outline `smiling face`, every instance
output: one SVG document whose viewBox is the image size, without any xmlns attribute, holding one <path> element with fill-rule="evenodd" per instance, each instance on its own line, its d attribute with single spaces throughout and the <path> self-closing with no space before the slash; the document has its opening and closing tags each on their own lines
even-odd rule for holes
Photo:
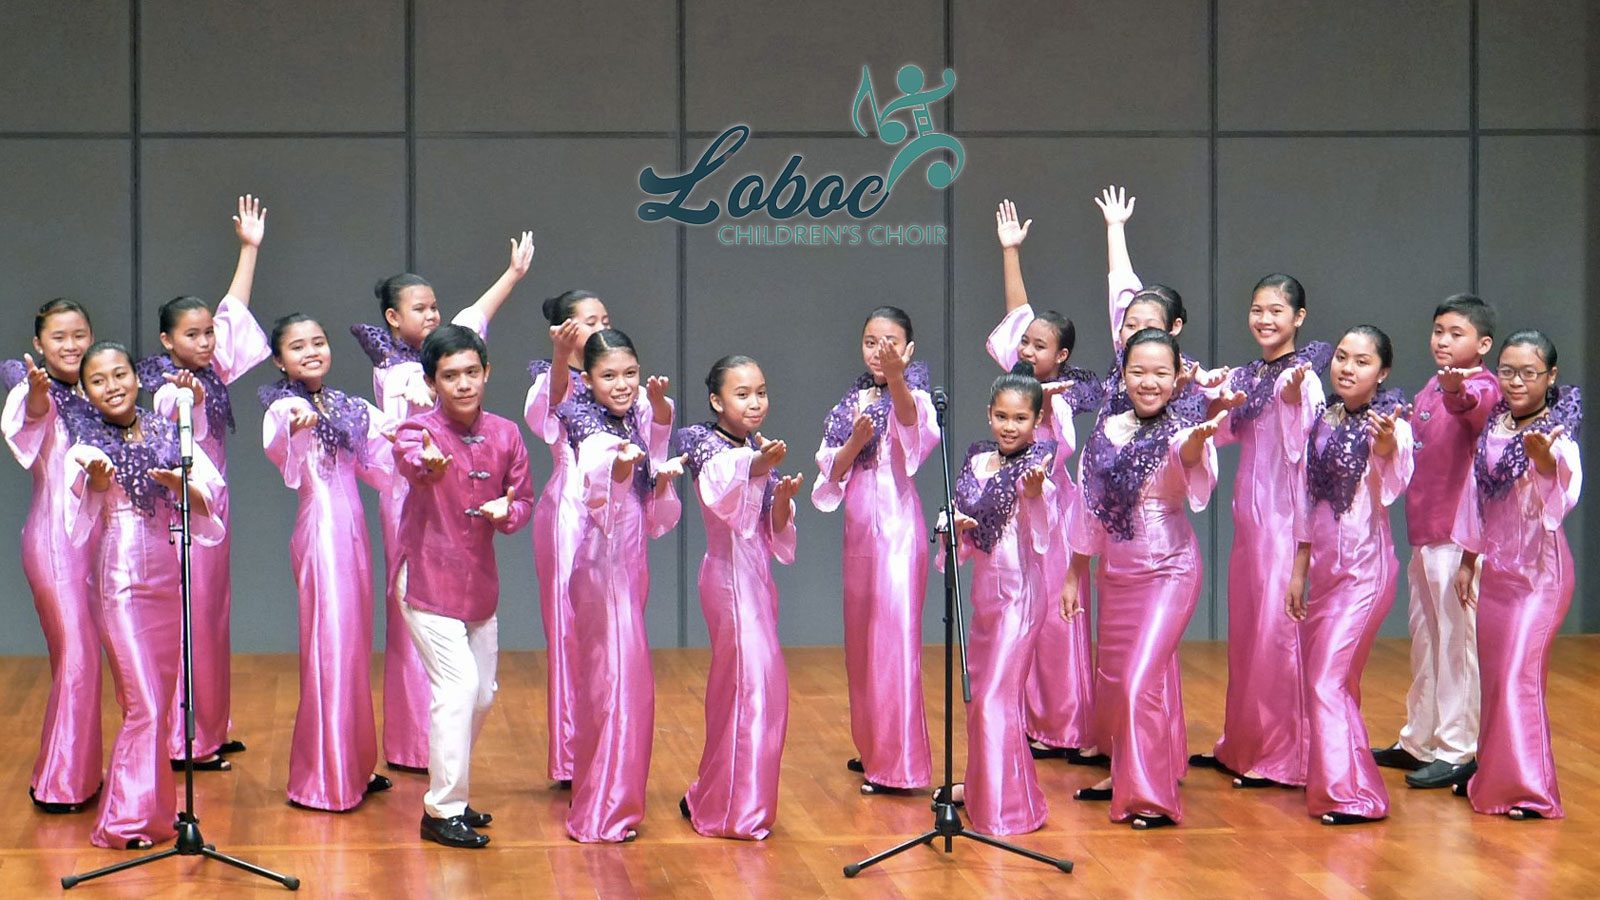
<svg viewBox="0 0 1600 900">
<path fill-rule="evenodd" d="M 288 326 L 281 337 L 276 357 L 287 378 L 301 382 L 310 390 L 315 391 L 320 389 L 331 365 L 331 355 L 326 335 L 321 325 L 313 321 L 302 321 Z"/>
<path fill-rule="evenodd" d="M 97 353 L 82 365 L 81 378 L 86 398 L 104 419 L 115 424 L 126 426 L 132 423 L 136 416 L 136 405 L 139 383 L 131 361 L 125 354 L 112 350 L 106 350 Z"/>
<path fill-rule="evenodd" d="M 1033 443 L 1035 429 L 1039 420 L 1039 413 L 1034 410 L 1031 398 L 1018 390 L 1003 390 L 994 397 L 988 409 L 988 418 L 992 434 L 1002 454 L 1011 455 Z"/>
<path fill-rule="evenodd" d="M 887 345 L 897 348 L 903 348 L 907 342 L 906 332 L 900 325 L 888 318 L 874 318 L 867 322 L 863 333 L 861 346 L 864 364 L 876 383 L 882 384 L 887 379 L 877 359 L 877 354 L 880 346 Z"/>
<path fill-rule="evenodd" d="M 198 369 L 211 365 L 216 344 L 213 316 L 209 309 L 197 308 L 182 312 L 171 330 L 161 332 L 160 340 L 175 364 L 181 368 Z"/>
<path fill-rule="evenodd" d="M 1136 414 L 1144 418 L 1156 415 L 1164 409 L 1172 395 L 1178 374 L 1175 354 L 1170 346 L 1148 341 L 1136 345 L 1128 352 L 1123 371 L 1124 384 Z"/>
<path fill-rule="evenodd" d="M 1342 338 L 1335 350 L 1331 366 L 1334 391 L 1340 397 L 1347 409 L 1356 409 L 1369 403 L 1389 371 L 1383 364 L 1375 340 L 1367 334 L 1349 333 Z"/>
<path fill-rule="evenodd" d="M 83 352 L 93 343 L 92 331 L 87 320 L 80 312 L 70 310 L 51 314 L 45 320 L 39 335 L 33 341 L 34 348 L 53 377 L 68 384 L 76 383 L 79 379 L 79 368 Z"/>
<path fill-rule="evenodd" d="M 1446 312 L 1435 318 L 1430 339 L 1430 347 L 1435 363 L 1440 367 L 1472 368 L 1481 364 L 1483 356 L 1487 354 L 1493 343 L 1492 338 L 1480 335 L 1477 329 L 1467 317 L 1457 312 Z"/>
<path fill-rule="evenodd" d="M 1158 301 L 1151 299 L 1139 299 L 1132 302 L 1125 311 L 1119 334 L 1119 341 L 1124 344 L 1137 332 L 1146 328 L 1154 328 L 1171 333 L 1176 336 L 1182 329 L 1181 319 L 1174 328 L 1168 325 L 1165 307 Z"/>
<path fill-rule="evenodd" d="M 1547 394 L 1558 374 L 1556 368 L 1548 365 L 1535 345 L 1519 343 L 1504 347 L 1500 354 L 1498 366 L 1500 386 L 1513 416 L 1522 417 L 1536 412 L 1546 401 Z"/>
<path fill-rule="evenodd" d="M 632 407 L 639 392 L 640 378 L 640 365 L 634 353 L 624 347 L 609 350 L 595 360 L 594 365 L 584 373 L 584 380 L 598 401 L 615 416 L 624 416 Z"/>
<path fill-rule="evenodd" d="M 709 396 L 711 407 L 717 415 L 719 424 L 724 430 L 737 437 L 745 437 L 759 429 L 768 411 L 768 393 L 763 371 L 757 365 L 748 364 L 728 369 L 724 372 L 720 391 Z"/>
<path fill-rule="evenodd" d="M 489 369 L 475 349 L 465 349 L 440 358 L 436 364 L 434 377 L 427 380 L 429 387 L 434 391 L 445 414 L 456 422 L 469 425 L 475 422 L 481 409 L 484 389 L 489 376 Z"/>
<path fill-rule="evenodd" d="M 1060 347 L 1060 340 L 1056 330 L 1048 321 L 1036 318 L 1030 324 L 1020 340 L 1018 348 L 1018 359 L 1032 365 L 1034 377 L 1041 381 L 1053 380 L 1071 353 Z"/>
<path fill-rule="evenodd" d="M 1262 349 L 1263 358 L 1272 359 L 1292 348 L 1296 330 L 1302 325 L 1306 314 L 1304 309 L 1296 310 L 1283 290 L 1275 287 L 1264 287 L 1254 293 L 1249 311 L 1249 324 L 1252 334 Z"/>
<path fill-rule="evenodd" d="M 386 321 L 397 337 L 410 347 L 418 348 L 426 337 L 439 326 L 441 320 L 437 301 L 432 287 L 425 285 L 414 285 L 402 288 L 396 300 L 396 308 L 384 310 Z"/>
</svg>

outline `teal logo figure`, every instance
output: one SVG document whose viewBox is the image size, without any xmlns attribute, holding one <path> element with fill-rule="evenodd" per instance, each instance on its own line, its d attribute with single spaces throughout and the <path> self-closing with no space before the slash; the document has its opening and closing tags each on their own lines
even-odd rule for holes
<svg viewBox="0 0 1600 900">
<path fill-rule="evenodd" d="M 936 160 L 929 163 L 925 176 L 929 186 L 943 190 L 958 177 L 964 165 L 964 149 L 958 140 L 936 129 L 929 107 L 948 96 L 955 88 L 956 78 L 953 69 L 944 69 L 940 85 L 928 87 L 923 69 L 914 64 L 906 64 L 897 71 L 896 86 L 903 93 L 880 108 L 868 66 L 863 65 L 860 85 L 852 105 L 852 120 L 858 135 L 870 136 L 861 116 L 864 104 L 870 111 L 870 121 L 879 140 L 890 146 L 898 146 L 907 141 L 912 129 L 895 116 L 908 112 L 916 135 L 896 155 L 884 178 L 886 192 L 891 190 L 899 178 L 923 156 L 942 151 L 949 153 L 954 163 Z"/>
</svg>

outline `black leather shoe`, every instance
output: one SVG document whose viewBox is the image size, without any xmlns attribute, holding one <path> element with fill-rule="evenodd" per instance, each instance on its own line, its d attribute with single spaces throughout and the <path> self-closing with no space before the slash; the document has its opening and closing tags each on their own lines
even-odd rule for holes
<svg viewBox="0 0 1600 900">
<path fill-rule="evenodd" d="M 85 801 L 77 803 L 66 803 L 42 801 L 36 797 L 34 789 L 29 787 L 29 796 L 36 808 L 47 814 L 71 814 L 81 812 L 90 807 L 99 795 L 99 789 Z"/>
<path fill-rule="evenodd" d="M 427 767 L 417 767 L 404 765 L 390 761 L 386 761 L 386 766 L 394 770 L 411 774 L 429 775 Z"/>
<path fill-rule="evenodd" d="M 1227 772 L 1227 768 L 1212 754 L 1196 753 L 1190 755 L 1188 762 L 1189 766 L 1197 768 L 1208 768 Z"/>
<path fill-rule="evenodd" d="M 686 820 L 692 820 L 692 812 L 687 800 L 687 796 L 680 797 L 679 810 L 682 816 Z"/>
<path fill-rule="evenodd" d="M 216 752 L 223 755 L 245 752 L 247 748 L 244 742 L 234 739 L 225 742 L 219 746 Z"/>
<path fill-rule="evenodd" d="M 1324 813 L 1320 818 L 1321 824 L 1329 826 L 1340 826 L 1361 824 L 1379 821 L 1379 818 L 1368 817 L 1356 814 L 1336 812 Z"/>
<path fill-rule="evenodd" d="M 1428 763 L 1418 758 L 1413 756 L 1398 743 L 1386 748 L 1373 748 L 1371 751 L 1378 766 L 1414 771 L 1424 768 Z"/>
<path fill-rule="evenodd" d="M 392 780 L 382 775 L 373 774 L 369 779 L 364 791 L 368 795 L 390 790 L 393 786 Z"/>
<path fill-rule="evenodd" d="M 489 844 L 489 837 L 478 833 L 464 820 L 464 816 L 457 816 L 446 818 L 432 817 L 425 814 L 421 817 L 420 836 L 426 840 L 430 840 L 445 846 L 461 848 L 481 848 Z"/>
<path fill-rule="evenodd" d="M 1447 787 L 1457 783 L 1464 783 L 1477 771 L 1476 761 L 1470 761 L 1464 764 L 1452 764 L 1439 759 L 1405 776 L 1405 781 L 1409 787 L 1424 789 Z"/>
<path fill-rule="evenodd" d="M 461 817 L 466 824 L 475 829 L 489 826 L 493 820 L 492 814 L 485 812 L 475 810 L 468 805 Z"/>
<path fill-rule="evenodd" d="M 1069 764 L 1073 765 L 1109 768 L 1110 762 L 1110 757 L 1106 753 L 1085 754 L 1080 749 L 1072 748 L 1067 750 L 1065 758 Z"/>
<path fill-rule="evenodd" d="M 1076 790 L 1073 795 L 1073 799 L 1081 801 L 1098 802 L 1110 801 L 1112 797 L 1112 788 L 1104 788 L 1086 787 Z"/>
<path fill-rule="evenodd" d="M 859 757 L 848 759 L 845 765 L 848 771 L 860 774 L 865 774 L 865 769 L 862 761 Z"/>
</svg>

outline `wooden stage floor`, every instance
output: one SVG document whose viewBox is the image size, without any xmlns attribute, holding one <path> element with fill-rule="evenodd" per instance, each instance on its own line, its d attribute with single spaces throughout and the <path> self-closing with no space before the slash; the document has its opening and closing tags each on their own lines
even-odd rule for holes
<svg viewBox="0 0 1600 900">
<path fill-rule="evenodd" d="M 706 650 L 657 651 L 657 729 L 647 815 L 637 843 L 587 847 L 567 841 L 561 825 L 567 798 L 544 781 L 543 654 L 521 651 L 502 655 L 499 695 L 475 758 L 473 804 L 496 815 L 489 849 L 456 851 L 418 840 L 422 776 L 389 772 L 397 787 L 349 814 L 295 811 L 284 800 L 288 742 L 297 700 L 296 659 L 288 654 L 236 657 L 234 735 L 250 745 L 231 772 L 199 775 L 198 809 L 205 836 L 223 850 L 302 878 L 301 895 L 386 898 L 715 896 L 719 899 L 795 897 L 1338 897 L 1597 896 L 1600 888 L 1600 712 L 1600 636 L 1572 636 L 1556 645 L 1549 702 L 1568 820 L 1527 822 L 1475 815 L 1449 792 L 1407 790 L 1398 772 L 1386 770 L 1393 811 L 1385 823 L 1334 830 L 1306 816 L 1302 794 L 1285 789 L 1236 791 L 1215 771 L 1193 771 L 1183 789 L 1188 818 L 1182 827 L 1143 834 L 1107 821 L 1103 804 L 1076 803 L 1069 793 L 1098 779 L 1102 771 L 1041 761 L 1041 775 L 1052 810 L 1046 828 L 1017 842 L 1077 861 L 1071 875 L 965 841 L 951 855 L 920 847 L 846 881 L 840 867 L 928 828 L 929 798 L 862 797 L 843 763 L 851 751 L 841 649 L 790 649 L 791 715 L 778 826 L 763 844 L 702 839 L 677 815 L 677 800 L 697 768 Z M 129 857 L 87 844 L 93 815 L 48 816 L 35 812 L 25 796 L 49 676 L 42 658 L 0 658 L 0 792 L 12 813 L 0 821 L 0 898 L 59 896 L 58 877 Z M 217 863 L 179 858 L 78 886 L 71 895 L 87 897 L 282 897 L 283 889 Z M 1199 642 L 1182 649 L 1191 749 L 1206 750 L 1218 731 L 1225 684 L 1225 645 Z M 1374 651 L 1365 681 L 1366 715 L 1375 741 L 1391 740 L 1403 718 L 1407 644 L 1384 639 Z M 931 731 L 939 755 L 942 655 L 931 647 L 925 655 Z M 105 719 L 107 744 L 120 721 L 108 684 Z M 958 778 L 963 731 L 957 718 Z"/>
</svg>

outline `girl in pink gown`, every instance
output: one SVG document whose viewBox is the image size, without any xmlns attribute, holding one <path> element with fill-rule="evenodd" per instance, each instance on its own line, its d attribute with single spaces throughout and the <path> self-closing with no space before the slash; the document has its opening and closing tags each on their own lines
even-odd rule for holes
<svg viewBox="0 0 1600 900">
<path fill-rule="evenodd" d="M 0 364 L 0 374 L 7 392 L 1 424 L 7 444 L 20 465 L 31 473 L 34 488 L 21 536 L 22 568 L 30 586 L 45 639 L 51 670 L 51 686 L 29 792 L 35 806 L 50 814 L 82 811 L 100 789 L 102 774 L 100 639 L 92 614 L 93 599 L 88 588 L 91 554 L 68 540 L 63 509 L 68 497 L 63 460 L 71 442 L 67 427 L 87 406 L 79 386 L 79 360 L 93 339 L 87 312 L 75 301 L 57 298 L 41 306 L 35 320 L 34 355 Z"/>
<path fill-rule="evenodd" d="M 759 366 L 750 357 L 734 355 L 715 362 L 706 380 L 714 420 L 678 431 L 677 447 L 696 483 L 708 546 L 697 584 L 711 642 L 711 662 L 705 698 L 706 740 L 696 779 L 680 803 L 680 811 L 701 835 L 761 841 L 769 834 L 777 813 L 779 771 L 787 726 L 788 680 L 777 632 L 778 595 L 769 560 L 792 564 L 796 546 L 793 499 L 804 481 L 800 475 L 782 476 L 775 469 L 786 457 L 786 443 L 757 434 L 768 409 L 766 380 Z"/>
<path fill-rule="evenodd" d="M 88 549 L 94 614 L 108 658 L 123 722 L 114 742 L 92 842 L 106 848 L 142 849 L 174 836 L 175 792 L 166 744 L 172 699 L 179 684 L 181 614 L 180 557 L 168 531 L 180 516 L 174 495 L 179 485 L 180 448 L 176 426 L 162 416 L 135 406 L 139 385 L 131 359 L 120 345 L 104 342 L 91 346 L 82 358 L 82 383 L 91 408 L 77 412 L 69 430 L 76 441 L 63 459 L 61 477 L 70 486 L 62 513 L 71 544 Z M 222 537 L 225 499 L 220 475 L 197 442 L 190 477 L 191 530 L 194 544 L 213 547 Z M 180 374 L 176 384 L 199 393 L 194 377 Z"/>
<path fill-rule="evenodd" d="M 393 454 L 383 432 L 384 418 L 373 405 L 323 384 L 332 362 L 325 332 L 317 322 L 299 313 L 279 319 L 270 336 L 275 361 L 286 377 L 261 389 L 264 451 L 299 498 L 299 510 L 289 550 L 299 598 L 300 645 L 300 696 L 291 745 L 287 796 L 294 805 L 329 811 L 352 810 L 370 793 L 391 787 L 389 780 L 373 773 L 378 758 L 370 682 L 373 601 L 369 541 L 357 478 L 381 492 L 393 476 Z"/>
<path fill-rule="evenodd" d="M 1391 342 L 1381 330 L 1363 324 L 1346 332 L 1335 349 L 1331 371 L 1336 400 L 1314 417 L 1305 443 L 1306 496 L 1297 513 L 1294 528 L 1298 546 L 1285 600 L 1289 616 L 1299 623 L 1304 669 L 1303 702 L 1308 715 L 1309 754 L 1306 781 L 1307 810 L 1329 826 L 1379 820 L 1387 815 L 1387 793 L 1372 754 L 1360 709 L 1360 680 L 1371 646 L 1394 599 L 1397 568 L 1387 509 L 1403 492 L 1412 474 L 1412 441 L 1403 394 L 1394 390 L 1378 391 L 1392 364 Z M 1309 366 L 1295 368 L 1282 402 L 1291 407 Z"/>
<path fill-rule="evenodd" d="M 608 329 L 594 333 L 585 344 L 583 377 L 590 392 L 567 401 L 557 411 L 576 456 L 575 476 L 582 486 L 585 512 L 569 586 L 581 683 L 575 685 L 573 794 L 565 826 L 570 837 L 583 843 L 632 841 L 642 820 L 654 725 L 654 689 L 644 611 L 649 589 L 648 539 L 661 536 L 677 524 L 681 508 L 670 480 L 682 472 L 683 458 L 665 459 L 672 414 L 666 402 L 667 378 L 651 377 L 646 386 L 655 415 L 645 424 L 633 413 L 640 382 L 638 357 L 627 335 Z"/>
<path fill-rule="evenodd" d="M 1100 556 L 1096 577 L 1099 604 L 1096 711 L 1111 760 L 1111 778 L 1075 794 L 1077 800 L 1111 800 L 1110 818 L 1143 829 L 1174 825 L 1183 818 L 1178 786 L 1186 771 L 1186 736 L 1178 664 L 1178 644 L 1199 600 L 1203 568 L 1197 539 L 1184 513 L 1185 502 L 1194 512 L 1204 510 L 1216 481 L 1216 454 L 1212 438 L 1227 413 L 1187 427 L 1169 405 L 1182 362 L 1176 339 L 1162 329 L 1148 328 L 1135 333 L 1127 342 L 1122 376 L 1131 407 L 1127 412 L 1101 416 L 1079 459 L 1085 509 L 1071 524 L 1072 569 L 1062 591 L 1062 615 L 1077 616 L 1083 601 L 1076 591 L 1091 556 Z"/>
<path fill-rule="evenodd" d="M 178 389 L 172 382 L 181 372 L 190 372 L 204 387 L 205 407 L 194 411 L 194 437 L 223 476 L 226 493 L 226 439 L 235 424 L 228 386 L 271 355 L 266 336 L 248 309 L 266 212 L 259 199 L 249 195 L 239 198 L 234 224 L 241 249 L 230 289 L 213 312 L 200 297 L 177 297 L 160 307 L 160 339 L 166 352 L 140 360 L 136 370 L 143 387 L 152 392 L 154 412 L 175 421 Z M 197 770 L 225 770 L 231 767 L 223 755 L 244 751 L 244 743 L 227 738 L 231 729 L 231 591 L 229 522 L 224 518 L 222 540 L 213 546 L 194 546 L 191 559 L 192 599 L 195 621 L 206 625 L 195 629 L 193 653 L 195 729 L 193 751 Z M 183 698 L 175 695 L 169 721 L 168 752 L 175 769 L 181 768 L 185 750 Z M 217 504 L 225 518 L 228 505 L 224 502 Z"/>
<path fill-rule="evenodd" d="M 926 366 L 910 363 L 915 346 L 910 318 L 897 307 L 883 306 L 868 315 L 861 343 L 865 368 L 828 415 L 816 459 L 820 472 L 812 488 L 812 503 L 824 513 L 845 505 L 843 565 L 844 635 L 852 735 L 859 756 L 847 761 L 847 768 L 864 776 L 863 793 L 924 788 L 931 781 L 931 758 L 921 679 L 921 625 L 928 564 L 927 531 L 913 477 L 939 441 Z"/>
<path fill-rule="evenodd" d="M 1324 399 L 1319 378 L 1306 378 L 1302 367 L 1324 372 L 1333 348 L 1323 341 L 1296 348 L 1296 334 L 1307 315 L 1303 287 L 1292 276 L 1275 274 L 1262 278 L 1254 288 L 1248 318 L 1252 334 L 1261 348 L 1262 357 L 1230 372 L 1229 387 L 1246 398 L 1216 439 L 1219 446 L 1238 443 L 1240 458 L 1232 499 L 1233 533 L 1228 568 L 1228 676 L 1222 736 L 1216 742 L 1213 757 L 1240 788 L 1304 784 L 1309 748 L 1301 688 L 1304 678 L 1298 625 L 1280 613 L 1295 553 L 1293 524 L 1304 486 L 1303 453 L 1310 422 Z M 1292 379 L 1297 386 L 1298 403 L 1282 401 Z"/>
<path fill-rule="evenodd" d="M 427 743 L 431 694 L 428 677 L 400 611 L 395 579 L 399 562 L 399 518 L 409 483 L 403 478 L 393 478 L 388 489 L 380 493 L 380 517 L 385 552 L 386 618 L 383 705 L 383 753 L 389 766 L 406 772 L 425 772 L 428 764 Z M 421 341 L 442 321 L 432 285 L 419 275 L 404 273 L 381 280 L 374 286 L 385 324 L 354 324 L 350 330 L 373 364 L 374 398 L 386 421 L 399 422 L 432 409 L 436 402 L 424 379 L 420 358 Z M 509 267 L 479 299 L 453 317 L 452 323 L 469 327 L 486 339 L 489 322 L 530 267 L 534 251 L 530 232 L 524 232 L 520 241 L 512 239 Z"/>
<path fill-rule="evenodd" d="M 967 709 L 967 763 L 964 783 L 953 786 L 953 800 L 966 807 L 974 830 L 985 834 L 1006 835 L 1035 831 L 1043 825 L 1048 810 L 1027 745 L 1026 694 L 1042 620 L 1051 614 L 1047 558 L 1057 532 L 1055 486 L 1048 476 L 1056 446 L 1052 440 L 1034 441 L 1045 395 L 1033 376 L 1007 374 L 994 381 L 988 411 L 993 440 L 976 442 L 969 449 L 954 490 L 959 558 L 974 560 L 971 600 L 973 609 L 968 654 L 972 700 Z M 941 552 L 940 568 L 949 563 Z"/>
<path fill-rule="evenodd" d="M 1052 310 L 1036 314 L 1029 303 L 1021 273 L 1020 248 L 1032 220 L 1019 224 L 1014 204 L 1004 200 L 997 211 L 997 229 L 1003 254 L 1006 314 L 985 342 L 990 356 L 1008 372 L 1021 361 L 1044 387 L 1045 415 L 1039 424 L 1056 444 L 1050 472 L 1054 487 L 1056 528 L 1051 531 L 1052 547 L 1045 557 L 1047 598 L 1059 598 L 1070 558 L 1065 527 L 1080 496 L 1068 463 L 1076 447 L 1075 413 L 1098 408 L 1099 375 L 1067 364 L 1076 342 L 1073 322 Z M 1108 764 L 1093 733 L 1093 655 L 1088 614 L 1066 619 L 1050 614 L 1040 620 L 1036 653 L 1026 681 L 1027 731 L 1033 758 L 1063 758 L 1074 764 Z M 1080 597 L 1088 594 L 1087 582 L 1078 586 Z"/>
<path fill-rule="evenodd" d="M 1503 396 L 1478 442 L 1472 476 L 1459 505 L 1452 535 L 1465 551 L 1454 585 L 1462 603 L 1477 606 L 1477 634 L 1482 696 L 1477 768 L 1465 790 L 1475 811 L 1521 819 L 1563 817 L 1545 698 L 1552 644 L 1570 606 L 1575 584 L 1574 565 L 1562 523 L 1577 503 L 1583 478 L 1578 443 L 1582 418 L 1581 396 L 1577 386 L 1557 386 L 1556 348 L 1541 331 L 1518 331 L 1507 338 L 1501 349 L 1497 371 Z M 1480 584 L 1474 594 L 1473 567 L 1477 557 L 1483 560 Z"/>
<path fill-rule="evenodd" d="M 584 390 L 581 377 L 582 347 L 590 335 L 611 325 L 602 299 L 588 291 L 572 290 L 544 301 L 543 310 L 549 323 L 553 349 L 552 358 L 535 360 L 528 365 L 532 383 L 525 401 L 525 421 L 532 433 L 551 447 L 552 473 L 536 504 L 531 529 L 547 658 L 548 777 L 562 787 L 571 787 L 574 686 L 573 662 L 579 651 L 573 643 L 572 612 L 568 589 L 573 558 L 584 512 L 578 481 L 570 476 L 575 456 L 555 412 L 561 404 Z"/>
</svg>

